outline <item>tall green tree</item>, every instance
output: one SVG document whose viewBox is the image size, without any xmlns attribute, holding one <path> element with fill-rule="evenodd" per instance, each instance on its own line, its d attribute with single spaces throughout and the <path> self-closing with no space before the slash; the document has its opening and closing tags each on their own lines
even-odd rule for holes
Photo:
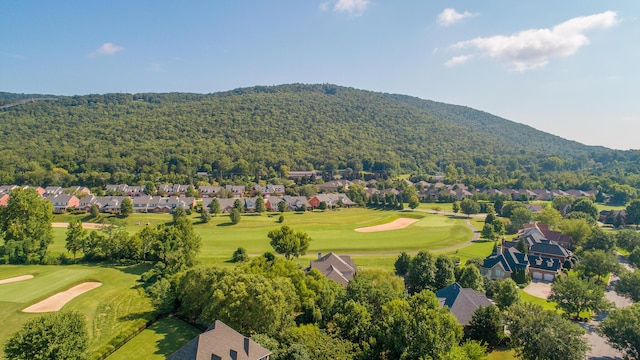
<svg viewBox="0 0 640 360">
<path fill-rule="evenodd" d="M 456 201 L 454 201 L 452 205 L 452 212 L 453 210 L 454 214 L 457 214 L 460 210 L 460 204 Z"/>
<path fill-rule="evenodd" d="M 603 250 L 584 251 L 581 256 L 580 261 L 575 269 L 584 276 L 590 278 L 597 277 L 598 280 L 610 273 L 618 270 L 619 264 L 615 255 L 611 253 L 604 252 Z"/>
<path fill-rule="evenodd" d="M 619 280 L 615 284 L 615 289 L 618 294 L 629 298 L 636 302 L 640 301 L 640 271 L 626 271 L 621 275 Z"/>
<path fill-rule="evenodd" d="M 460 203 L 460 210 L 469 217 L 470 217 L 471 214 L 475 214 L 479 213 L 480 209 L 480 205 L 474 200 L 470 199 L 463 199 Z"/>
<path fill-rule="evenodd" d="M 123 217 L 127 217 L 133 214 L 134 209 L 132 200 L 128 197 L 126 197 L 122 200 L 120 208 L 120 213 Z"/>
<path fill-rule="evenodd" d="M 524 302 L 511 306 L 506 317 L 506 323 L 511 334 L 510 338 L 518 357 L 525 360 L 585 360 L 589 347 L 584 336 L 584 329 L 555 313 L 544 309 L 539 305 Z M 562 339 L 562 341 L 549 341 L 549 339 Z"/>
<path fill-rule="evenodd" d="M 471 288 L 475 290 L 480 292 L 484 292 L 484 282 L 482 276 L 480 272 L 476 266 L 464 266 L 459 272 L 457 280 L 460 285 L 464 288 Z"/>
<path fill-rule="evenodd" d="M 490 305 L 486 307 L 480 306 L 473 314 L 467 329 L 468 338 L 484 343 L 493 348 L 497 347 L 501 342 L 505 336 L 504 331 L 504 327 L 500 311 L 495 305 Z"/>
<path fill-rule="evenodd" d="M 587 239 L 583 247 L 584 250 L 602 250 L 606 252 L 611 252 L 615 249 L 616 245 L 616 240 L 615 235 L 609 232 L 606 232 L 599 228 L 594 228 L 591 234 Z"/>
<path fill-rule="evenodd" d="M 575 276 L 570 276 L 566 277 L 558 277 L 554 282 L 551 289 L 551 293 L 548 299 L 555 302 L 557 307 L 569 314 L 574 314 L 576 318 L 579 318 L 581 311 L 587 311 L 600 312 L 608 309 L 612 305 L 604 298 L 604 288 L 589 280 L 585 281 Z"/>
<path fill-rule="evenodd" d="M 230 222 L 234 225 L 239 223 L 241 218 L 241 216 L 240 212 L 236 209 L 235 208 L 231 210 L 229 214 Z"/>
<path fill-rule="evenodd" d="M 441 289 L 447 286 L 452 284 L 456 281 L 455 274 L 455 265 L 452 259 L 444 254 L 441 254 L 437 256 L 435 263 L 435 270 L 434 287 L 437 289 Z"/>
<path fill-rule="evenodd" d="M 395 272 L 398 276 L 404 276 L 407 274 L 411 260 L 411 257 L 406 252 L 402 252 L 398 257 L 395 262 L 394 264 Z"/>
<path fill-rule="evenodd" d="M 517 284 L 512 279 L 508 278 L 509 279 L 502 280 L 498 282 L 498 288 L 494 295 L 494 299 L 499 309 L 504 310 L 513 305 L 514 304 L 519 303 L 521 299 Z"/>
<path fill-rule="evenodd" d="M 562 216 L 560 212 L 556 208 L 552 207 L 544 207 L 541 211 L 534 215 L 534 218 L 537 222 L 549 225 L 550 228 L 553 229 L 557 228 L 560 224 L 562 220 Z"/>
<path fill-rule="evenodd" d="M 264 213 L 266 210 L 264 199 L 260 196 L 258 197 L 257 198 L 255 204 L 255 212 L 259 214 Z"/>
<path fill-rule="evenodd" d="M 234 201 L 233 208 L 236 209 L 238 212 L 242 213 L 245 211 L 244 206 L 244 204 L 242 200 L 241 199 L 237 199 Z"/>
<path fill-rule="evenodd" d="M 66 236 L 66 242 L 65 247 L 68 251 L 72 253 L 75 259 L 77 252 L 83 250 L 84 242 L 88 234 L 87 230 L 83 228 L 82 222 L 77 219 L 69 222 L 67 229 Z"/>
<path fill-rule="evenodd" d="M 640 223 L 640 199 L 634 199 L 626 208 L 626 223 L 629 224 L 635 224 L 637 227 Z"/>
<path fill-rule="evenodd" d="M 20 330 L 12 335 L 4 346 L 5 357 L 10 360 L 21 360 L 26 359 L 41 360 L 58 359 L 62 360 L 85 359 L 89 339 L 84 316 L 78 312 L 54 312 L 28 320 Z"/>
<path fill-rule="evenodd" d="M 42 261 L 47 252 L 48 246 L 53 242 L 52 227 L 51 223 L 53 218 L 52 203 L 40 197 L 38 193 L 32 188 L 24 189 L 19 188 L 11 191 L 7 206 L 0 208 L 0 234 L 5 242 L 5 251 L 9 256 L 10 261 L 21 263 Z"/>
<path fill-rule="evenodd" d="M 417 255 L 412 258 L 409 267 L 408 272 L 405 278 L 405 284 L 409 294 L 414 294 L 426 289 L 433 291 L 438 291 L 435 287 L 435 274 L 436 270 L 435 265 L 435 257 L 429 252 L 420 251 Z"/>
<path fill-rule="evenodd" d="M 612 310 L 597 329 L 598 333 L 606 337 L 609 343 L 615 348 L 623 352 L 631 359 L 640 359 L 640 304 L 636 303 L 628 307 L 619 309 Z"/>
<path fill-rule="evenodd" d="M 214 198 L 209 205 L 210 212 L 214 215 L 212 216 L 217 216 L 220 212 L 221 214 L 221 206 L 219 201 L 218 198 Z"/>
<path fill-rule="evenodd" d="M 174 208 L 171 213 L 174 224 L 175 223 L 181 218 L 186 218 L 187 214 L 185 208 L 181 206 L 178 206 Z"/>
<path fill-rule="evenodd" d="M 292 256 L 297 258 L 299 256 L 305 254 L 311 241 L 312 240 L 308 234 L 300 231 L 295 231 L 288 226 L 284 225 L 278 229 L 271 230 L 267 236 L 271 239 L 270 243 L 276 252 L 284 255 L 286 259 L 290 259 Z"/>
<path fill-rule="evenodd" d="M 208 209 L 203 207 L 201 210 L 200 217 L 202 223 L 207 223 L 211 220 L 211 216 L 208 210 Z"/>
</svg>

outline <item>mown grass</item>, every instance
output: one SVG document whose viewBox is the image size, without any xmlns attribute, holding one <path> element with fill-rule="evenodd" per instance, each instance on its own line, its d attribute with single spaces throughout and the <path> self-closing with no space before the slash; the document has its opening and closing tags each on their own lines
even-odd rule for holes
<svg viewBox="0 0 640 360">
<path fill-rule="evenodd" d="M 143 358 L 149 360 L 158 360 L 165 359 L 201 333 L 200 330 L 181 320 L 173 317 L 167 317 L 156 322 L 143 331 L 106 359 L 111 360 L 126 360 Z"/>
<path fill-rule="evenodd" d="M 75 310 L 81 312 L 86 318 L 90 337 L 89 354 L 106 345 L 109 341 L 120 333 L 142 322 L 143 323 L 152 316 L 152 309 L 149 300 L 137 286 L 137 280 L 142 272 L 146 271 L 148 267 L 142 265 L 118 267 L 90 265 L 56 266 L 30 265 L 26 266 L 2 265 L 0 269 L 0 279 L 29 274 L 33 274 L 36 278 L 20 282 L 0 285 L 0 316 L 3 325 L 0 329 L 0 344 L 4 344 L 8 337 L 15 332 L 28 320 L 39 315 L 23 313 L 22 309 L 47 297 L 85 281 L 100 281 L 101 286 L 74 299 L 64 306 L 62 310 Z"/>
<path fill-rule="evenodd" d="M 280 214 L 244 214 L 237 225 L 230 225 L 227 214 L 213 217 L 209 223 L 201 223 L 198 214 L 191 215 L 195 231 L 202 239 L 200 259 L 203 263 L 220 264 L 229 259 L 234 251 L 239 247 L 244 247 L 249 254 L 260 254 L 272 250 L 267 235 L 270 230 L 286 225 L 309 234 L 313 240 L 308 250 L 309 254 L 333 252 L 344 254 L 376 254 L 383 255 L 398 254 L 403 251 L 412 252 L 423 250 L 436 250 L 460 244 L 472 238 L 472 233 L 465 224 L 464 219 L 432 214 L 364 209 L 343 209 L 335 211 L 298 213 L 284 213 L 285 219 L 281 225 L 277 221 Z M 148 223 L 152 226 L 171 222 L 171 216 L 164 214 L 134 214 L 124 220 L 128 230 L 133 233 L 139 230 Z M 414 224 L 404 229 L 372 233 L 355 232 L 356 228 L 372 226 L 390 222 L 400 217 L 421 218 Z M 65 252 L 64 248 L 66 229 L 54 229 L 55 243 L 49 248 L 54 255 Z M 56 221 L 69 221 L 74 216 L 79 217 L 83 215 L 57 215 Z"/>
</svg>

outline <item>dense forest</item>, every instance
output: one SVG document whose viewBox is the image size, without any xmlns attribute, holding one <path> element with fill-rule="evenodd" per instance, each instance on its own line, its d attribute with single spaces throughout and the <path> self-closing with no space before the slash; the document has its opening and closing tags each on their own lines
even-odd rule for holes
<svg viewBox="0 0 640 360">
<path fill-rule="evenodd" d="M 614 183 L 637 188 L 640 184 L 640 151 L 619 151 L 576 143 L 476 110 L 398 95 L 384 94 L 325 84 L 317 85 L 292 84 L 279 86 L 246 88 L 211 94 L 174 93 L 112 94 L 49 98 L 45 101 L 30 102 L 0 110 L 0 183 L 6 184 L 102 186 L 110 182 L 135 184 L 150 181 L 196 182 L 196 172 L 207 172 L 221 178 L 269 179 L 277 176 L 282 164 L 293 170 L 324 170 L 330 172 L 349 168 L 356 174 L 371 173 L 383 176 L 411 173 L 416 177 L 425 177 L 429 174 L 444 173 L 450 180 L 461 181 L 478 188 L 503 187 L 609 189 Z M 32 95 L 0 93 L 0 100 L 5 104 L 28 98 Z"/>
</svg>

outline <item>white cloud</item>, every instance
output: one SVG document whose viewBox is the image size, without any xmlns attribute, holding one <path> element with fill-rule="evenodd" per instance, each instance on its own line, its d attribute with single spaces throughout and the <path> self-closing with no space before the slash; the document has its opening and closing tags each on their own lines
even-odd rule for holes
<svg viewBox="0 0 640 360">
<path fill-rule="evenodd" d="M 332 7 L 331 6 L 332 1 L 324 2 L 320 4 L 320 9 L 324 11 L 328 10 L 330 8 L 337 12 L 346 12 L 354 16 L 359 16 L 363 14 L 366 9 L 369 5 L 371 0 L 336 0 Z"/>
<path fill-rule="evenodd" d="M 437 19 L 437 23 L 442 26 L 449 26 L 454 24 L 460 21 L 465 18 L 471 17 L 476 15 L 476 14 L 466 11 L 462 13 L 458 13 L 455 9 L 451 8 L 446 8 L 438 15 Z"/>
<path fill-rule="evenodd" d="M 512 70 L 521 72 L 542 67 L 548 64 L 551 58 L 558 57 L 567 57 L 577 52 L 579 48 L 589 44 L 589 40 L 585 34 L 586 31 L 597 28 L 608 28 L 618 23 L 617 13 L 613 11 L 608 11 L 593 15 L 573 18 L 551 28 L 543 29 L 529 29 L 508 36 L 500 35 L 489 37 L 481 37 L 453 44 L 450 48 L 457 49 L 475 48 L 488 57 L 507 63 Z"/>
<path fill-rule="evenodd" d="M 468 61 L 473 58 L 473 55 L 464 55 L 460 56 L 457 56 L 452 58 L 443 64 L 447 67 L 452 67 L 466 63 Z"/>
<path fill-rule="evenodd" d="M 98 49 L 93 52 L 89 53 L 89 55 L 88 56 L 92 58 L 102 56 L 106 56 L 113 55 L 119 52 L 124 50 L 124 47 L 111 43 L 103 43 Z"/>
</svg>

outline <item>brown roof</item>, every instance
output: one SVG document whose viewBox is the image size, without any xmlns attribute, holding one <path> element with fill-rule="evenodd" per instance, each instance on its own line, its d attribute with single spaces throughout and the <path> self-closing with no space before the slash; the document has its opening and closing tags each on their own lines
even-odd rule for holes
<svg viewBox="0 0 640 360">
<path fill-rule="evenodd" d="M 357 270 L 356 266 L 350 256 L 339 256 L 331 252 L 315 260 L 311 261 L 310 265 L 310 269 L 317 269 L 328 278 L 337 282 L 346 287 L 351 279 L 352 280 Z"/>
<path fill-rule="evenodd" d="M 186 345 L 167 358 L 171 360 L 256 360 L 266 359 L 271 352 L 250 339 L 244 336 L 217 319 L 206 331 L 195 338 Z"/>
</svg>

